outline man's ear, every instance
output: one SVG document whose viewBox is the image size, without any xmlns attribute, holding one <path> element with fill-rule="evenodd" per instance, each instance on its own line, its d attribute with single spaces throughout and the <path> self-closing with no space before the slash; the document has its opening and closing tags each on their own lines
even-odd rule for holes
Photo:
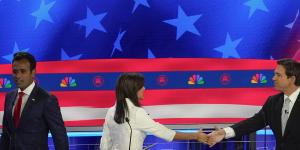
<svg viewBox="0 0 300 150">
<path fill-rule="evenodd" d="M 33 69 L 31 72 L 32 77 L 34 77 L 36 73 L 36 69 Z"/>
<path fill-rule="evenodd" d="M 290 79 L 293 84 L 295 84 L 296 80 L 296 76 L 291 76 Z"/>
</svg>

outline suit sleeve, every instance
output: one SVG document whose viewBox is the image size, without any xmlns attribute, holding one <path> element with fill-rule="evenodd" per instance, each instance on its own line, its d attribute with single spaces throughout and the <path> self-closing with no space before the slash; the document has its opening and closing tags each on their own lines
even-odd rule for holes
<svg viewBox="0 0 300 150">
<path fill-rule="evenodd" d="M 2 132 L 0 144 L 0 150 L 5 150 L 9 149 L 10 140 L 10 136 L 8 130 L 7 113 L 8 112 L 4 110 L 4 112 L 2 124 L 3 127 Z M 4 108 L 7 109 L 8 105 L 7 107 L 7 95 L 6 95 Z"/>
<path fill-rule="evenodd" d="M 267 120 L 267 113 L 269 112 L 268 109 L 270 109 L 271 105 L 271 97 L 269 97 L 265 104 L 263 106 L 260 111 L 250 118 L 247 119 L 231 126 L 233 129 L 235 133 L 236 137 L 240 137 L 246 134 L 249 134 L 253 132 L 263 128 L 264 127 L 268 125 Z"/>
<path fill-rule="evenodd" d="M 68 138 L 66 132 L 66 128 L 65 128 L 61 113 L 57 98 L 55 96 L 51 95 L 47 100 L 46 104 L 46 108 L 44 113 L 45 119 L 48 125 L 53 138 L 54 143 L 55 147 L 56 150 L 67 150 L 69 149 Z"/>
</svg>

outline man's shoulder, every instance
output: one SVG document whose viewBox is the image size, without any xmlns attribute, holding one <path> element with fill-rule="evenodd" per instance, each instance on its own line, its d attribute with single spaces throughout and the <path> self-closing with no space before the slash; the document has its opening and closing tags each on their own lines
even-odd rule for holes
<svg viewBox="0 0 300 150">
<path fill-rule="evenodd" d="M 273 98 L 278 98 L 282 96 L 283 96 L 285 95 L 281 92 L 279 93 L 278 93 L 274 95 L 270 96 Z"/>
<path fill-rule="evenodd" d="M 271 100 L 277 100 L 283 97 L 284 95 L 282 92 L 274 95 L 272 95 L 268 98 Z"/>
<path fill-rule="evenodd" d="M 16 94 L 17 90 L 18 89 L 14 89 L 14 90 L 9 91 L 5 94 L 8 96 L 10 96 Z"/>
<path fill-rule="evenodd" d="M 36 91 L 38 92 L 38 96 L 41 97 L 45 98 L 50 97 L 51 97 L 55 96 L 46 90 L 38 86 L 36 86 Z"/>
</svg>

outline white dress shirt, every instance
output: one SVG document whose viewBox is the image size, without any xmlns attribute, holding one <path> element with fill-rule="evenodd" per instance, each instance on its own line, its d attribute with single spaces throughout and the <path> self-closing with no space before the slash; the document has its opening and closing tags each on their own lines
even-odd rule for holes
<svg viewBox="0 0 300 150">
<path fill-rule="evenodd" d="M 147 132 L 151 133 L 154 135 L 167 141 L 172 141 L 176 133 L 176 132 L 152 120 L 143 108 L 135 106 L 130 100 L 126 98 L 126 100 L 129 112 L 129 117 L 128 117 L 132 130 L 131 143 L 130 150 L 143 150 L 143 143 Z M 122 124 L 118 124 L 114 121 L 115 107 L 116 106 L 112 106 L 108 111 L 106 115 L 105 122 L 103 128 L 103 135 L 101 139 L 100 146 L 100 150 L 128 150 L 129 148 L 130 132 L 130 128 L 127 122 L 125 122 Z"/>
<path fill-rule="evenodd" d="M 300 92 L 300 87 L 289 96 L 285 95 L 284 94 L 284 99 L 289 98 L 291 101 L 289 105 L 290 107 L 289 106 L 289 111 L 290 113 L 298 96 Z M 225 139 L 226 139 L 230 138 L 235 137 L 235 132 L 231 127 L 228 127 L 224 128 L 224 129 L 226 133 Z M 289 112 L 289 114 L 288 117 L 290 114 Z"/>
<path fill-rule="evenodd" d="M 20 88 L 18 88 L 18 91 L 16 99 L 14 103 L 13 109 L 12 111 L 12 115 L 14 115 L 14 110 L 18 100 L 19 96 L 19 92 L 23 92 L 24 94 L 22 98 L 22 102 L 21 106 L 20 115 L 21 116 L 23 110 L 25 105 L 26 105 L 28 99 L 35 85 L 35 82 L 31 82 L 33 83 L 31 84 L 23 91 L 20 90 Z"/>
</svg>

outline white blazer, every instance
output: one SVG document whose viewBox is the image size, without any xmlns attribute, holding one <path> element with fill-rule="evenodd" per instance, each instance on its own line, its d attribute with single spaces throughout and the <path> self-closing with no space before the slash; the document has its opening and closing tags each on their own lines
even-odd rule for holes
<svg viewBox="0 0 300 150">
<path fill-rule="evenodd" d="M 137 107 L 126 97 L 126 100 L 129 112 L 129 116 L 128 118 L 132 129 L 131 144 L 131 150 L 143 150 L 143 143 L 147 132 L 151 133 L 154 135 L 167 141 L 172 141 L 176 133 L 176 132 L 152 120 L 143 108 Z M 129 148 L 130 132 L 130 128 L 127 122 L 125 122 L 122 124 L 117 124 L 114 120 L 115 108 L 116 105 L 108 109 L 106 116 L 105 121 L 103 128 L 103 135 L 101 139 L 100 146 L 100 150 L 128 150 Z"/>
</svg>

